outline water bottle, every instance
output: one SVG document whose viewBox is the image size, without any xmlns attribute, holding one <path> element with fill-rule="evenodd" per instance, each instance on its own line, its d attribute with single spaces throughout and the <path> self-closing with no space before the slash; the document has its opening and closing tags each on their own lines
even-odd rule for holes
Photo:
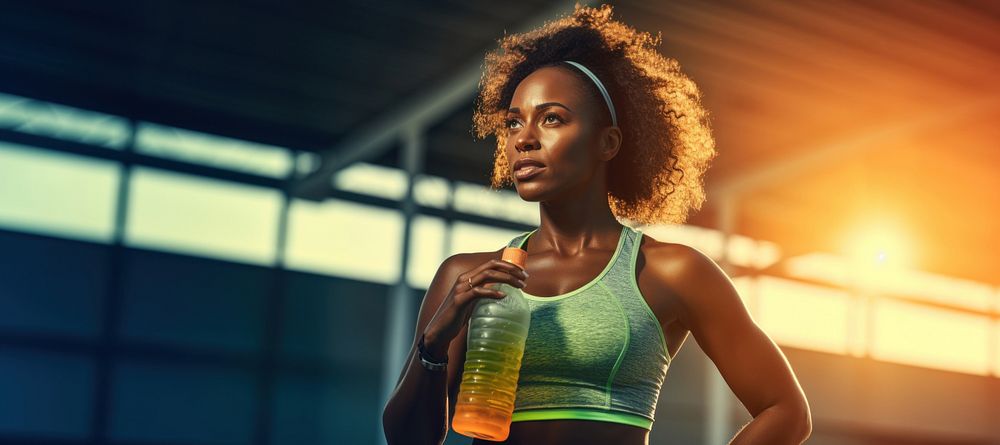
<svg viewBox="0 0 1000 445">
<path fill-rule="evenodd" d="M 493 441 L 503 441 L 508 438 L 521 362 L 530 324 L 530 308 L 519 288 L 503 283 L 493 283 L 488 286 L 507 294 L 502 298 L 481 298 L 476 301 L 469 321 L 466 358 L 452 425 L 453 430 L 465 436 Z M 527 252 L 519 248 L 509 247 L 504 249 L 502 259 L 524 268 Z"/>
</svg>

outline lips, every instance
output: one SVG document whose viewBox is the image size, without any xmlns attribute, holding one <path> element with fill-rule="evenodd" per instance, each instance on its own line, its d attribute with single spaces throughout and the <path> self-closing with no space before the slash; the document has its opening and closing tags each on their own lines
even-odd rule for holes
<svg viewBox="0 0 1000 445">
<path fill-rule="evenodd" d="M 514 176 L 519 180 L 526 180 L 535 176 L 545 168 L 544 164 L 536 160 L 529 158 L 521 158 L 514 163 Z"/>
</svg>

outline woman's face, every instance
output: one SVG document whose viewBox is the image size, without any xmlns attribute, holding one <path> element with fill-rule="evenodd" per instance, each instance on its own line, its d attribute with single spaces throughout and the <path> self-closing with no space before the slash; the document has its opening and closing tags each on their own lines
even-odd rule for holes
<svg viewBox="0 0 1000 445">
<path fill-rule="evenodd" d="M 609 127 L 603 127 L 600 113 L 609 113 L 606 109 L 595 104 L 582 80 L 568 72 L 565 67 L 544 67 L 533 72 L 519 83 L 515 90 L 505 118 L 507 135 L 505 150 L 512 177 L 521 198 L 527 201 L 545 201 L 585 190 L 599 172 L 603 172 L 602 164 L 613 157 L 619 147 L 616 139 L 607 137 Z M 518 164 L 529 159 L 538 163 Z"/>
</svg>

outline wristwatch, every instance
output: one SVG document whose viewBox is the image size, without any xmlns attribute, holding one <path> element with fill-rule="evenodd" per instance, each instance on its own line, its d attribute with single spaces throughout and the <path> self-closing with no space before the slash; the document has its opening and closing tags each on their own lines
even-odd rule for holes
<svg viewBox="0 0 1000 445">
<path fill-rule="evenodd" d="M 447 369 L 448 358 L 446 355 L 443 361 L 439 361 L 429 355 L 425 348 L 424 339 L 423 333 L 418 344 L 418 350 L 419 358 L 423 367 L 432 371 L 442 371 Z"/>
</svg>

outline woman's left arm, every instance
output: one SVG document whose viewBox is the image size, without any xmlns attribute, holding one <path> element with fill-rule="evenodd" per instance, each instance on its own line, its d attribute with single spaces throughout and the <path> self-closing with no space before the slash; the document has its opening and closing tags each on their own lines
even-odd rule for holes
<svg viewBox="0 0 1000 445">
<path fill-rule="evenodd" d="M 661 249 L 660 257 L 648 262 L 680 301 L 678 321 L 693 334 L 698 344 L 714 363 L 727 383 L 754 419 L 740 430 L 729 445 L 800 445 L 810 436 L 812 428 L 811 415 L 807 400 L 791 368 L 781 350 L 755 323 L 728 276 L 715 262 L 697 249 L 673 243 L 669 253 Z"/>
</svg>

